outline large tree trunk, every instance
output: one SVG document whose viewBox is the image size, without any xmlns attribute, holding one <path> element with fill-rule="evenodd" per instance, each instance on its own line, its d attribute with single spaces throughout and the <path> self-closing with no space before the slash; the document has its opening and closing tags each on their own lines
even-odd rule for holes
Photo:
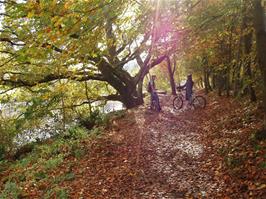
<svg viewBox="0 0 266 199">
<path fill-rule="evenodd" d="M 143 63 L 143 65 L 138 75 L 134 78 L 131 77 L 127 72 L 122 69 L 116 68 L 114 68 L 109 64 L 103 60 L 102 59 L 102 63 L 100 63 L 98 67 L 101 72 L 109 84 L 115 88 L 118 92 L 120 96 L 118 100 L 120 100 L 126 107 L 127 108 L 133 108 L 144 103 L 142 90 L 143 84 L 143 79 L 150 69 L 161 63 L 162 61 L 166 60 L 169 74 L 170 84 L 170 85 L 172 89 L 172 94 L 176 96 L 176 90 L 174 78 L 169 57 L 166 55 L 160 57 L 151 63 L 150 64 L 146 63 Z"/>
<path fill-rule="evenodd" d="M 265 54 L 266 50 L 266 41 L 265 22 L 265 17 L 264 10 L 261 4 L 261 0 L 255 0 L 253 1 L 254 9 L 254 25 L 256 36 L 256 47 L 257 52 L 258 66 L 261 72 L 262 80 L 262 86 L 261 84 L 263 95 L 263 101 L 264 119 L 264 128 L 266 128 L 266 58 Z"/>
<path fill-rule="evenodd" d="M 127 108 L 132 108 L 137 106 L 143 103 L 143 98 L 142 93 L 140 94 L 137 89 L 138 87 L 134 80 L 127 72 L 122 69 L 112 67 L 110 64 L 103 60 L 101 60 L 98 67 L 102 74 L 106 80 L 118 93 L 119 94 L 117 100 L 121 101 L 126 107 Z M 139 79 L 142 80 L 144 79 Z"/>
<path fill-rule="evenodd" d="M 121 99 L 122 103 L 127 107 L 125 108 L 133 108 L 139 105 L 143 104 L 143 98 L 142 93 L 138 93 L 137 91 L 133 94 L 128 93 L 130 92 L 126 93 L 125 93 L 121 95 Z"/>
</svg>

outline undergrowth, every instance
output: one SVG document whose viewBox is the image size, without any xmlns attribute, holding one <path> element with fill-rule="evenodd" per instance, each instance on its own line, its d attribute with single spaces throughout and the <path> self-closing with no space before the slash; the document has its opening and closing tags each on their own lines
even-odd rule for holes
<svg viewBox="0 0 266 199">
<path fill-rule="evenodd" d="M 124 112 L 112 113 L 100 118 L 101 117 L 96 117 L 97 125 L 89 131 L 84 125 L 79 124 L 71 127 L 64 134 L 52 139 L 48 140 L 43 143 L 35 143 L 31 152 L 14 161 L 0 160 L 0 170 L 2 174 L 0 182 L 0 188 L 1 192 L 0 197 L 2 199 L 17 198 L 26 197 L 24 191 L 25 188 L 30 189 L 37 188 L 42 191 L 45 198 L 68 198 L 68 191 L 64 188 L 59 186 L 58 184 L 64 181 L 70 181 L 75 179 L 75 175 L 71 170 L 71 164 L 67 165 L 64 165 L 65 159 L 70 158 L 80 159 L 89 152 L 84 142 L 95 139 L 101 135 L 105 128 L 108 128 L 109 122 L 112 118 L 124 117 Z M 69 168 L 68 173 L 53 173 L 61 166 L 65 166 Z"/>
</svg>

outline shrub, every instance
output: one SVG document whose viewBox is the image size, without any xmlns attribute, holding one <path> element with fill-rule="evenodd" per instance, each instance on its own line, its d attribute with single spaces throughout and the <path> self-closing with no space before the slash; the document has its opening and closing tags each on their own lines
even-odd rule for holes
<svg viewBox="0 0 266 199">
<path fill-rule="evenodd" d="M 67 132 L 66 132 L 64 137 L 66 138 L 73 139 L 81 139 L 87 137 L 88 133 L 87 130 L 82 127 L 78 126 L 73 126 L 69 128 Z"/>
<path fill-rule="evenodd" d="M 0 160 L 0 173 L 4 171 L 10 166 L 10 162 L 6 160 Z"/>
<path fill-rule="evenodd" d="M 264 129 L 260 130 L 255 133 L 255 138 L 257 141 L 261 141 L 266 140 L 266 130 Z"/>
<path fill-rule="evenodd" d="M 68 173 L 58 176 L 55 177 L 53 183 L 54 184 L 58 184 L 64 181 L 71 181 L 75 179 L 75 174 L 71 172 L 68 172 Z"/>
<path fill-rule="evenodd" d="M 44 198 L 46 199 L 51 198 L 66 199 L 68 198 L 68 192 L 65 188 L 55 187 L 51 189 L 46 193 Z"/>
<path fill-rule="evenodd" d="M 28 154 L 32 152 L 35 146 L 35 144 L 33 143 L 29 143 L 27 144 L 26 144 L 17 149 L 17 150 L 13 156 L 15 159 L 21 159 L 23 158 Z"/>
<path fill-rule="evenodd" d="M 1 136 L 0 143 L 0 160 L 4 159 L 7 153 L 10 152 L 13 146 L 13 140 L 16 135 L 16 130 L 15 126 L 14 121 L 5 119 L 0 119 L 0 138 Z"/>
<path fill-rule="evenodd" d="M 100 126 L 105 128 L 109 126 L 110 125 L 110 121 L 114 119 L 118 119 L 124 117 L 126 112 L 125 110 L 111 112 L 106 114 L 104 113 L 102 113 L 97 109 L 94 111 L 89 115 L 83 116 L 79 116 L 78 120 L 78 124 L 81 126 L 85 127 L 86 129 L 91 130 L 95 128 Z"/>
<path fill-rule="evenodd" d="M 86 153 L 87 152 L 83 149 L 76 149 L 72 152 L 75 158 L 79 159 L 85 155 Z"/>
<path fill-rule="evenodd" d="M 5 147 L 5 146 L 1 144 L 0 145 L 0 160 L 3 160 L 5 156 L 5 150 L 6 152 Z"/>
<path fill-rule="evenodd" d="M 262 169 L 266 169 L 266 161 L 265 161 L 261 163 L 260 166 Z"/>
<path fill-rule="evenodd" d="M 21 196 L 21 191 L 20 189 L 15 182 L 13 182 L 7 181 L 5 184 L 3 192 L 0 194 L 0 198 L 3 199 L 12 199 L 10 198 L 14 199 L 19 198 L 20 194 Z"/>
<path fill-rule="evenodd" d="M 47 178 L 47 174 L 45 172 L 41 171 L 40 171 L 36 173 L 35 172 L 34 176 L 37 181 Z"/>
<path fill-rule="evenodd" d="M 78 119 L 79 124 L 89 130 L 90 130 L 94 127 L 98 125 L 102 124 L 104 116 L 101 113 L 98 109 L 94 110 L 90 115 L 84 116 L 80 116 Z"/>
<path fill-rule="evenodd" d="M 58 138 L 57 139 L 52 142 L 53 143 L 47 144 L 41 144 L 36 146 L 34 150 L 34 153 L 38 154 L 39 157 L 47 159 L 53 156 L 55 156 L 61 153 L 61 148 L 63 148 L 66 143 L 65 144 L 65 140 Z"/>
<path fill-rule="evenodd" d="M 104 128 L 98 127 L 100 128 L 95 128 L 90 131 L 90 136 L 92 137 L 96 137 L 102 133 L 103 129 Z"/>
<path fill-rule="evenodd" d="M 61 155 L 59 155 L 55 157 L 50 159 L 45 162 L 44 167 L 46 170 L 51 170 L 55 168 L 60 165 L 63 161 L 63 156 Z"/>
</svg>

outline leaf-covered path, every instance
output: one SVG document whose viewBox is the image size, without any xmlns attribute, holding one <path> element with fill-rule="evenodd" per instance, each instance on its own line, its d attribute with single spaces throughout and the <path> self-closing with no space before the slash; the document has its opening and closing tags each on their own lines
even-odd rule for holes
<svg viewBox="0 0 266 199">
<path fill-rule="evenodd" d="M 192 111 L 177 113 L 172 113 L 166 110 L 164 113 L 143 119 L 148 124 L 144 126 L 144 135 L 141 143 L 140 162 L 142 168 L 143 166 L 143 178 L 148 182 L 142 192 L 144 198 L 183 198 L 187 196 L 205 196 L 215 194 L 222 192 L 224 183 L 220 179 L 216 179 L 214 174 L 206 165 L 208 166 L 209 156 L 206 152 L 207 147 L 201 142 L 202 136 L 204 133 L 203 123 L 204 119 L 204 111 Z M 137 121 L 140 123 L 141 117 L 139 114 Z"/>
<path fill-rule="evenodd" d="M 79 159 L 69 156 L 61 166 L 53 174 L 63 173 L 74 173 L 75 179 L 62 181 L 59 185 L 66 188 L 72 198 L 149 198 L 163 199 L 192 198 L 260 198 L 266 197 L 265 184 L 266 176 L 265 169 L 259 169 L 259 163 L 263 161 L 263 154 L 258 156 L 263 150 L 253 153 L 247 144 L 250 130 L 258 128 L 259 122 L 253 118 L 252 112 L 248 125 L 239 118 L 241 108 L 231 100 L 224 98 L 215 98 L 209 99 L 207 108 L 203 110 L 184 110 L 177 112 L 172 110 L 170 96 L 162 96 L 163 112 L 158 114 L 150 111 L 144 106 L 128 111 L 124 117 L 113 120 L 111 125 L 106 134 L 94 140 L 84 141 L 85 156 Z M 217 152 L 221 149 L 228 150 L 232 162 L 238 160 L 246 152 L 250 159 L 246 159 L 247 164 L 243 163 L 242 167 L 231 168 L 232 173 L 228 173 L 225 167 L 225 153 L 222 155 Z M 29 192 L 34 193 L 31 198 L 42 195 L 47 186 L 43 187 L 38 186 Z M 229 150 L 234 141 L 238 145 L 233 151 Z M 237 159 L 233 159 L 234 151 L 237 151 L 236 155 Z M 265 142 L 260 146 L 265 149 Z"/>
<path fill-rule="evenodd" d="M 73 197 L 77 197 L 83 195 L 94 198 L 178 198 L 217 195 L 224 191 L 224 182 L 220 179 L 216 177 L 214 172 L 210 169 L 212 158 L 210 154 L 205 152 L 209 149 L 202 141 L 204 132 L 205 111 L 209 110 L 188 110 L 176 112 L 172 110 L 171 103 L 168 95 L 162 99 L 163 103 L 163 112 L 158 114 L 148 110 L 147 107 L 141 107 L 137 109 L 129 111 L 125 118 L 113 122 L 112 128 L 107 137 L 103 137 L 101 141 L 91 147 L 92 151 L 88 155 L 75 169 L 80 172 L 80 178 L 76 182 L 76 186 L 71 186 L 73 190 Z M 85 168 L 81 172 L 80 168 Z"/>
</svg>

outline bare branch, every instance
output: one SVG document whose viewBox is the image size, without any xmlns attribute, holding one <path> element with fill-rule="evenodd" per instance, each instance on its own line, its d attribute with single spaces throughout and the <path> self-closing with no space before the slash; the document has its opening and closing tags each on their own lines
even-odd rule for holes
<svg viewBox="0 0 266 199">
<path fill-rule="evenodd" d="M 25 44 L 16 43 L 11 40 L 12 39 L 6 38 L 0 38 L 0 42 L 7 42 L 14 46 L 24 46 Z"/>
<path fill-rule="evenodd" d="M 1 67 L 5 66 L 7 64 L 13 60 L 14 58 L 15 60 L 15 56 L 12 57 L 8 60 L 2 64 L 0 66 Z"/>
</svg>

